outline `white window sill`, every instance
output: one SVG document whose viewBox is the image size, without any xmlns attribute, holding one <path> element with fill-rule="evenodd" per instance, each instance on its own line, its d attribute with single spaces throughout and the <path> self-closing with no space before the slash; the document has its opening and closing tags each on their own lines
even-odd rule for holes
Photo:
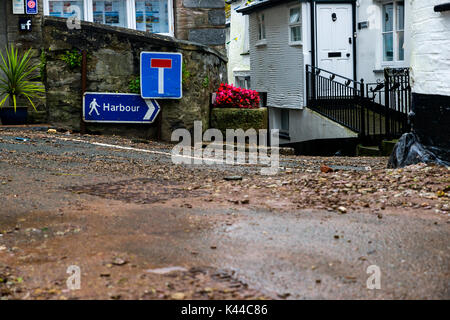
<svg viewBox="0 0 450 320">
<path fill-rule="evenodd" d="M 289 41 L 289 46 L 303 46 L 303 42 L 301 41 Z"/>
<path fill-rule="evenodd" d="M 409 67 L 406 63 L 405 61 L 394 61 L 390 62 L 385 62 L 381 63 L 380 69 L 384 70 L 386 68 L 405 68 Z"/>
<path fill-rule="evenodd" d="M 264 39 L 257 41 L 255 44 L 256 47 L 260 47 L 268 45 L 267 44 L 267 39 Z"/>
</svg>

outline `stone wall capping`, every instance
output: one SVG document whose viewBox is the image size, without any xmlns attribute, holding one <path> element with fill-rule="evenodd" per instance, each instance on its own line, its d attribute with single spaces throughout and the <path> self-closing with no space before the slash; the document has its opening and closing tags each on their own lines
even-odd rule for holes
<svg viewBox="0 0 450 320">
<path fill-rule="evenodd" d="M 134 41 L 138 41 L 156 44 L 160 43 L 162 46 L 169 47 L 176 49 L 204 52 L 214 54 L 224 62 L 228 61 L 227 57 L 222 54 L 218 51 L 205 45 L 196 42 L 176 39 L 171 37 L 157 34 L 153 34 L 142 31 L 119 27 L 110 26 L 86 21 L 81 21 L 81 29 L 67 29 L 67 32 L 74 33 L 92 30 L 96 32 L 103 30 L 107 31 L 109 33 L 114 33 L 121 37 L 126 37 Z M 44 16 L 42 23 L 44 28 L 46 26 L 66 27 L 66 18 Z"/>
</svg>

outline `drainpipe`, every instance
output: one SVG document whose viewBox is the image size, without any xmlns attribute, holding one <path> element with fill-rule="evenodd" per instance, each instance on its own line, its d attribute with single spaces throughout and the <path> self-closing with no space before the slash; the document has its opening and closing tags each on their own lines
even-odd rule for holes
<svg viewBox="0 0 450 320">
<path fill-rule="evenodd" d="M 315 2 L 314 0 L 310 0 L 310 6 L 311 18 L 310 16 L 311 24 L 311 63 L 313 67 L 316 67 L 315 50 Z"/>
<path fill-rule="evenodd" d="M 81 76 L 81 80 L 82 94 L 81 92 L 82 98 L 82 106 L 83 108 L 84 94 L 86 92 L 87 82 L 87 54 L 86 50 L 82 50 L 82 55 Z M 80 117 L 80 130 L 81 134 L 85 134 L 86 130 L 85 123 L 83 117 L 83 110 L 81 110 Z"/>
</svg>

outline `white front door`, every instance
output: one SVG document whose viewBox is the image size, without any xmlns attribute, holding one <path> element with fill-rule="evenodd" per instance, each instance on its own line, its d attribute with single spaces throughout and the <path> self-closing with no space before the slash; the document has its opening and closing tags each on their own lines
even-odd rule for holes
<svg viewBox="0 0 450 320">
<path fill-rule="evenodd" d="M 316 24 L 317 50 L 317 63 L 318 67 L 345 77 L 353 79 L 353 29 L 352 8 L 351 4 L 317 4 L 316 10 L 317 14 Z"/>
</svg>

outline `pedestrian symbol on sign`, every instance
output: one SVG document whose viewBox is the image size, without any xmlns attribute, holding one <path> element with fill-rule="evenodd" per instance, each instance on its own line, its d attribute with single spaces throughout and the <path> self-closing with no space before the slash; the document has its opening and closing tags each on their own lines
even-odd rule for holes
<svg viewBox="0 0 450 320">
<path fill-rule="evenodd" d="M 97 115 L 100 115 L 97 109 L 97 107 L 100 107 L 100 105 L 98 105 L 95 98 L 94 98 L 92 102 L 91 102 L 89 106 L 90 110 L 88 114 L 89 114 L 89 116 L 91 115 L 94 110 Z"/>
</svg>

